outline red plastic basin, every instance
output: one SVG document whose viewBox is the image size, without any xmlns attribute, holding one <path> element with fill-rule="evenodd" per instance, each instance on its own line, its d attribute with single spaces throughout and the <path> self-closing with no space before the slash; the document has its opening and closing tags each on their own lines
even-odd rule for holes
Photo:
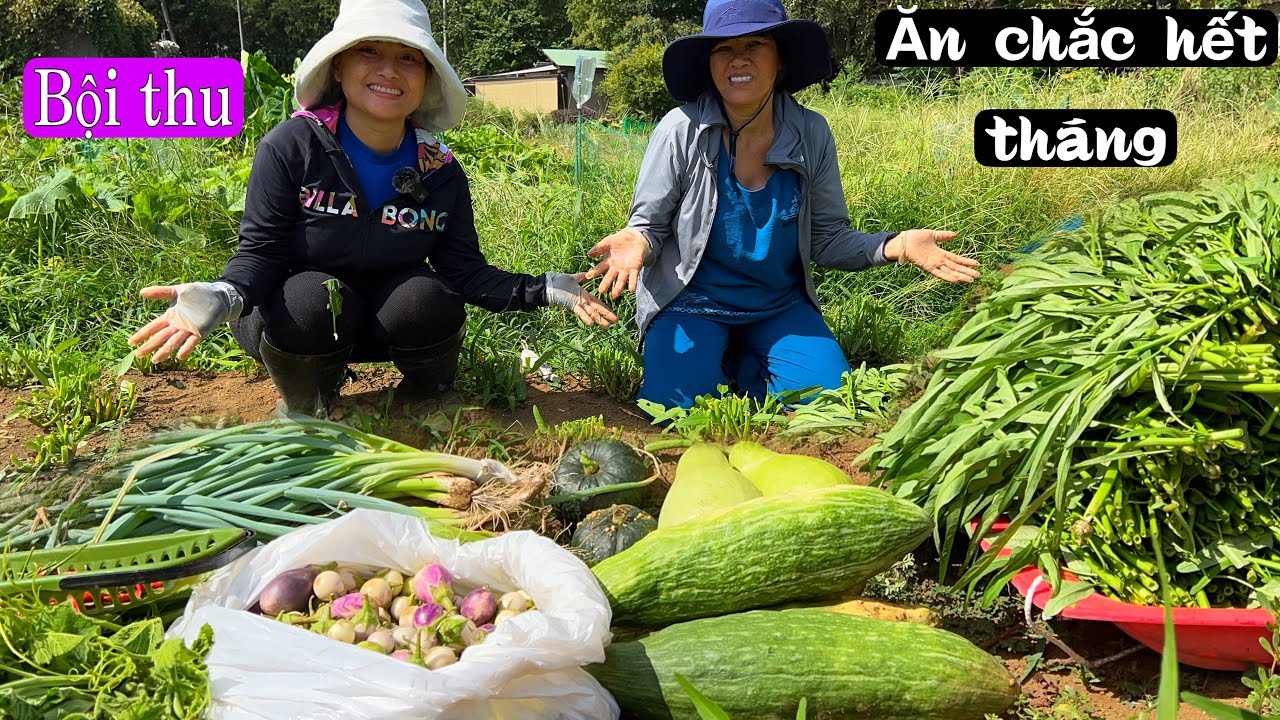
<svg viewBox="0 0 1280 720">
<path fill-rule="evenodd" d="M 1243 671 L 1252 663 L 1269 665 L 1272 659 L 1259 644 L 1259 639 L 1271 635 L 1266 626 L 1272 619 L 1271 613 L 1262 609 L 1214 608 L 1172 608 L 1179 662 L 1199 668 L 1214 670 Z M 1162 652 L 1164 639 L 1164 611 L 1162 607 L 1130 604 L 1095 593 L 1063 609 L 1059 616 L 1070 619 L 1112 622 L 1138 642 L 1158 652 Z M 1037 567 L 1026 567 L 1012 579 L 1012 583 L 1025 598 L 1035 585 L 1032 603 L 1043 610 L 1052 596 L 1052 590 Z M 1008 524 L 1000 522 L 993 525 L 992 534 L 1000 532 Z M 1062 570 L 1063 579 L 1077 579 L 1072 573 Z M 983 538 L 981 545 L 984 551 L 990 548 L 991 542 Z M 1009 549 L 1002 549 L 1001 556 L 1010 554 Z M 976 522 L 971 529 L 976 532 Z"/>
</svg>

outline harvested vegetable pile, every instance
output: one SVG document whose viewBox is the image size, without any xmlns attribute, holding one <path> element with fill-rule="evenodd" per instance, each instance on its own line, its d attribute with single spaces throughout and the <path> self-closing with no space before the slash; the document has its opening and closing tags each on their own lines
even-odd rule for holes
<svg viewBox="0 0 1280 720">
<path fill-rule="evenodd" d="M 891 567 L 928 537 L 932 524 L 923 510 L 880 489 L 853 485 L 841 469 L 816 458 L 775 452 L 745 440 L 728 449 L 698 442 L 684 452 L 655 529 L 592 567 L 610 604 L 615 635 L 603 662 L 586 667 L 617 700 L 624 718 L 694 718 L 693 689 L 724 710 L 713 716 L 758 719 L 806 717 L 890 720 L 977 720 L 1006 712 L 1018 696 L 1019 686 L 1000 662 L 962 637 L 928 625 L 938 618 L 921 608 L 895 608 L 850 598 L 867 580 Z"/>
<path fill-rule="evenodd" d="M 1244 606 L 1280 588 L 1280 520 L 1271 505 L 1280 475 L 1274 459 L 1280 449 L 1280 361 L 1280 277 L 1280 177 L 1268 176 L 1229 184 L 1208 184 L 1195 193 L 1162 193 L 1122 205 L 1079 230 L 1055 236 L 1042 251 L 1019 263 L 938 357 L 926 392 L 865 456 L 898 495 L 923 505 L 937 520 L 935 535 L 945 566 L 957 536 L 977 517 L 983 535 L 1002 514 L 1013 521 L 993 547 L 1016 547 L 1010 561 L 969 546 L 970 569 L 960 583 L 986 584 L 989 595 L 1022 566 L 1036 562 L 1055 580 L 1059 561 L 1109 595 L 1128 602 L 1159 604 L 1154 561 L 1158 549 L 1170 562 L 1174 603 L 1186 606 Z M 1022 526 L 1040 526 L 1031 542 L 1008 544 Z"/>
<path fill-rule="evenodd" d="M 423 518 L 437 535 L 467 540 L 489 536 L 471 530 L 515 507 L 539 488 L 536 482 L 522 483 L 502 463 L 424 451 L 334 422 L 306 419 L 264 421 L 218 430 L 175 431 L 156 435 L 120 456 L 117 489 L 53 511 L 61 513 L 55 526 L 9 537 L 10 546 L 21 549 L 64 532 L 73 543 L 167 533 L 185 529 L 239 527 L 254 530 L 262 540 L 274 539 L 301 525 L 317 524 L 353 508 L 379 509 Z"/>
<path fill-rule="evenodd" d="M 464 596 L 453 594 L 460 585 L 445 566 L 431 562 L 407 579 L 395 569 L 383 569 L 366 581 L 351 568 L 298 568 L 279 575 L 263 590 L 257 604 L 262 613 L 297 627 L 304 627 L 338 641 L 355 645 L 433 670 L 456 663 L 467 648 L 484 642 L 497 625 L 535 607 L 523 589 L 498 595 L 486 587 L 476 587 Z"/>
</svg>

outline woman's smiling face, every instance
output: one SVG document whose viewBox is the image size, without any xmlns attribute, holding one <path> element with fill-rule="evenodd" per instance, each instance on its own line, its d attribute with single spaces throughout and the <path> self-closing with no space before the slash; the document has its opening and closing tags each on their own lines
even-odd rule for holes
<svg viewBox="0 0 1280 720">
<path fill-rule="evenodd" d="M 421 103 L 431 71 L 423 53 L 418 49 L 395 42 L 365 40 L 340 53 L 335 62 L 335 75 L 342 88 L 349 109 L 376 122 L 403 122 Z"/>
<path fill-rule="evenodd" d="M 748 109 L 752 112 L 761 105 L 774 87 L 779 67 L 779 56 L 776 41 L 770 36 L 751 35 L 720 41 L 713 46 L 710 56 L 710 69 L 714 83 L 726 105 Z"/>
</svg>

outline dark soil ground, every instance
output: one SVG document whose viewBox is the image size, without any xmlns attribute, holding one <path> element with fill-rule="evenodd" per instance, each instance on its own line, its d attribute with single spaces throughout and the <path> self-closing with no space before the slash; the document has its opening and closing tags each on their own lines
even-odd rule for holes
<svg viewBox="0 0 1280 720">
<path fill-rule="evenodd" d="M 1003 658 L 1014 676 L 1021 679 L 1025 699 L 1014 717 L 1074 720 L 1130 720 L 1149 710 L 1158 687 L 1159 655 L 1142 647 L 1111 624 L 1055 620 L 1051 626 L 1062 642 L 1091 664 L 1121 656 L 1087 671 L 1052 643 L 1029 674 L 1027 658 L 1044 642 L 1028 634 L 1017 599 L 1007 598 L 1002 612 L 963 609 L 953 596 L 930 601 L 927 591 L 915 595 L 943 611 L 946 625 Z M 529 439 L 536 426 L 534 407 L 547 425 L 601 415 L 605 426 L 620 429 L 626 438 L 642 445 L 658 434 L 647 416 L 637 408 L 567 383 L 564 388 L 530 387 L 528 400 L 515 410 L 427 406 L 409 407 L 388 398 L 399 375 L 381 366 L 360 366 L 334 408 L 334 417 L 356 424 L 372 424 L 378 432 L 421 447 L 429 438 L 444 439 L 457 451 L 474 454 L 495 441 L 508 449 L 512 463 L 550 468 L 566 444 L 546 437 Z M 127 377 L 137 384 L 139 399 L 133 418 L 121 427 L 89 438 L 70 474 L 36 480 L 34 487 L 53 483 L 69 489 L 96 471 L 99 459 L 121 444 L 132 443 L 152 432 L 191 422 L 250 422 L 272 417 L 277 396 L 266 374 L 253 375 L 171 370 L 145 375 L 134 372 Z M 1206 671 L 1182 667 L 1182 688 L 1240 705 L 1248 693 L 1239 672 Z M 863 483 L 871 480 L 850 464 L 870 443 L 870 439 L 856 435 L 829 442 L 774 447 L 823 457 L 854 473 Z M 31 457 L 26 443 L 41 436 L 40 429 L 19 418 L 0 425 L 0 468 L 12 468 L 11 456 Z M 0 388 L 0 418 L 9 416 L 22 393 Z M 679 450 L 657 453 L 664 481 L 672 478 Z M 20 507 L 29 490 L 17 497 L 0 498 L 0 515 Z M 1180 718 L 1202 720 L 1209 717 L 1185 706 Z"/>
</svg>

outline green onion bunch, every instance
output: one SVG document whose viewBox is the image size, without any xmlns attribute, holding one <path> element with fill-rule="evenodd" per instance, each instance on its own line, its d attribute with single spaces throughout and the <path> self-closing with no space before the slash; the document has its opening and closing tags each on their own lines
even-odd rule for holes
<svg viewBox="0 0 1280 720">
<path fill-rule="evenodd" d="M 1280 281 L 1276 273 L 1280 243 L 1280 178 L 1274 175 L 1205 185 L 1193 193 L 1167 192 L 1128 202 L 1093 218 L 1082 229 L 1057 234 L 1039 251 L 1018 262 L 937 357 L 925 392 L 863 457 L 896 494 L 925 506 L 937 519 L 935 538 L 946 570 L 957 541 L 971 535 L 988 536 L 995 521 L 1010 521 L 985 554 L 975 542 L 966 546 L 963 584 L 992 596 L 1022 567 L 1036 562 L 1054 577 L 1063 564 L 1112 597 L 1142 604 L 1159 604 L 1154 557 L 1159 547 L 1172 573 L 1174 603 L 1186 606 L 1246 606 L 1280 588 L 1280 518 L 1271 506 L 1280 477 L 1280 359 Z M 1014 551 L 1007 559 L 994 552 L 1006 547 Z"/>
<path fill-rule="evenodd" d="M 121 455 L 112 472 L 117 476 L 117 488 L 78 502 L 77 509 L 60 508 L 59 522 L 50 527 L 11 535 L 7 540 L 13 549 L 57 542 L 64 533 L 71 542 L 98 541 L 175 532 L 179 530 L 235 526 L 254 530 L 262 541 L 273 539 L 303 525 L 320 523 L 353 508 L 379 509 L 423 518 L 437 535 L 474 540 L 487 535 L 466 530 L 478 490 L 490 481 L 515 482 L 512 472 L 499 462 L 424 451 L 335 422 L 297 418 L 245 424 L 223 429 L 174 431 L 156 435 Z"/>
</svg>

